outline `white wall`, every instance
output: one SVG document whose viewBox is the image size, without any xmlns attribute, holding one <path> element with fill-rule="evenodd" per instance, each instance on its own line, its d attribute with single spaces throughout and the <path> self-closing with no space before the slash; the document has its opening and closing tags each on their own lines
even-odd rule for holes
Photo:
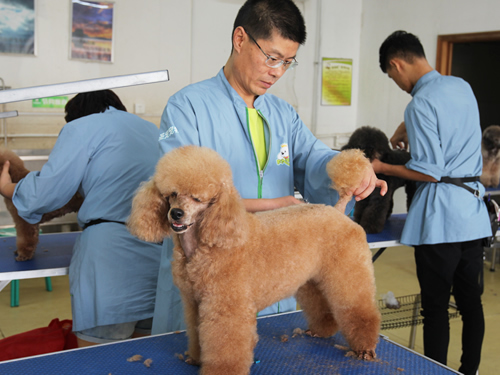
<svg viewBox="0 0 500 375">
<path fill-rule="evenodd" d="M 226 62 L 231 50 L 231 34 L 234 19 L 244 0 L 193 0 L 189 1 L 163 0 L 116 0 L 114 10 L 114 63 L 85 62 L 69 59 L 71 4 L 69 0 L 36 0 L 36 56 L 27 56 L 0 54 L 0 75 L 8 87 L 17 88 L 168 69 L 170 74 L 170 82 L 116 89 L 129 111 L 133 111 L 135 103 L 144 104 L 146 113 L 142 116 L 158 125 L 160 116 L 169 97 L 184 86 L 214 76 Z M 288 101 L 296 108 L 306 125 L 312 128 L 319 136 L 352 131 L 356 126 L 362 0 L 352 0 L 348 2 L 337 0 L 295 0 L 305 17 L 308 36 L 306 44 L 300 47 L 297 57 L 299 68 L 289 72 L 269 91 Z M 323 57 L 340 57 L 353 59 L 354 65 L 352 106 L 343 107 L 322 107 L 316 103 L 321 87 L 318 81 L 321 73 L 315 62 Z M 7 104 L 7 110 L 57 113 L 59 116 L 24 116 L 7 120 L 9 132 L 57 134 L 64 123 L 61 110 L 35 110 L 31 108 L 31 101 Z M 8 145 L 12 148 L 50 148 L 54 140 L 39 139 L 16 139 Z M 326 137 L 325 142 L 333 147 L 331 137 Z M 317 39 L 318 29 L 322 38 Z"/>
</svg>

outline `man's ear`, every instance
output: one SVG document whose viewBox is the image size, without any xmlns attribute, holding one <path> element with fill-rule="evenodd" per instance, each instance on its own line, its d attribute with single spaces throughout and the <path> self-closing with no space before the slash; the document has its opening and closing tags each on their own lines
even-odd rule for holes
<svg viewBox="0 0 500 375">
<path fill-rule="evenodd" d="M 404 60 L 396 57 L 389 60 L 389 62 L 388 66 L 390 70 L 391 68 L 395 70 L 399 73 L 401 73 L 404 69 Z"/>
<path fill-rule="evenodd" d="M 233 36 L 233 48 L 236 52 L 240 53 L 241 47 L 245 39 L 246 34 L 242 26 L 238 26 L 234 31 Z"/>
</svg>

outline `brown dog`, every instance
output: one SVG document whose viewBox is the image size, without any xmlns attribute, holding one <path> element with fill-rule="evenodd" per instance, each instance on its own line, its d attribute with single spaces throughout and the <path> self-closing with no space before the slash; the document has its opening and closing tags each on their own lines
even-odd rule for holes
<svg viewBox="0 0 500 375">
<path fill-rule="evenodd" d="M 486 187 L 498 187 L 500 182 L 500 125 L 490 125 L 483 131 L 481 148 L 482 148 L 483 163 L 482 174 L 480 178 L 481 183 Z"/>
<path fill-rule="evenodd" d="M 128 224 L 131 233 L 146 241 L 157 242 L 170 235 L 174 241 L 173 278 L 182 295 L 188 334 L 190 363 L 201 363 L 201 373 L 205 375 L 248 375 L 253 359 L 253 350 L 258 340 L 256 329 L 256 312 L 295 293 L 307 319 L 312 334 L 328 338 L 340 329 L 357 357 L 365 359 L 374 359 L 381 317 L 375 300 L 375 287 L 371 255 L 364 230 L 344 214 L 343 208 L 350 197 L 341 200 L 340 207 L 302 204 L 255 214 L 247 213 L 233 182 L 230 165 L 213 150 L 194 146 L 186 146 L 169 152 L 158 162 L 155 175 L 136 194 Z M 348 150 L 333 158 L 328 165 L 329 174 L 336 173 L 335 185 L 341 196 L 360 181 L 358 172 L 370 167 L 370 163 L 359 150 Z"/>
<path fill-rule="evenodd" d="M 77 193 L 65 206 L 55 211 L 43 215 L 40 223 L 36 224 L 29 224 L 19 216 L 16 208 L 10 199 L 4 198 L 5 204 L 14 221 L 17 236 L 16 241 L 16 260 L 23 261 L 31 259 L 35 252 L 38 243 L 39 231 L 39 224 L 49 221 L 57 217 L 65 215 L 69 213 L 78 211 L 83 201 L 81 195 Z M 9 172 L 13 182 L 17 183 L 31 171 L 26 169 L 23 162 L 14 152 L 4 149 L 0 149 L 0 171 L 5 161 L 10 161 L 10 165 Z"/>
</svg>

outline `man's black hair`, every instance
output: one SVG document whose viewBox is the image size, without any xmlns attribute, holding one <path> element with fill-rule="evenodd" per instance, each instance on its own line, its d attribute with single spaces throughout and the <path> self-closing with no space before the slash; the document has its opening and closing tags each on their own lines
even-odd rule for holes
<svg viewBox="0 0 500 375">
<path fill-rule="evenodd" d="M 240 9 L 235 19 L 232 36 L 237 27 L 241 26 L 256 39 L 270 39 L 275 29 L 283 38 L 291 40 L 300 44 L 304 44 L 306 39 L 306 32 L 305 23 L 301 13 L 295 3 L 291 0 L 247 0 Z"/>
<path fill-rule="evenodd" d="M 418 37 L 405 31 L 396 31 L 389 35 L 382 44 L 379 50 L 379 61 L 381 70 L 386 74 L 390 60 L 396 57 L 402 59 L 408 63 L 412 63 L 414 58 L 425 58 L 425 53 L 422 45 Z"/>
<path fill-rule="evenodd" d="M 83 93 L 77 95 L 66 103 L 65 109 L 66 115 L 65 117 L 66 123 L 82 117 L 97 113 L 101 113 L 107 110 L 111 106 L 119 110 L 127 111 L 125 107 L 117 95 L 112 90 L 102 90 L 98 91 Z"/>
</svg>

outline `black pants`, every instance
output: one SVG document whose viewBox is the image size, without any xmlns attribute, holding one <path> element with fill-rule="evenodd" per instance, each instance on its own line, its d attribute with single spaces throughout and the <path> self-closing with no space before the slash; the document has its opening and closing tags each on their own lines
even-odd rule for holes
<svg viewBox="0 0 500 375">
<path fill-rule="evenodd" d="M 415 246 L 415 257 L 417 269 L 417 275 L 421 289 L 421 293 L 424 322 L 423 332 L 424 344 L 424 355 L 446 365 L 449 341 L 450 337 L 449 328 L 448 306 L 452 290 L 463 321 L 461 366 L 459 371 L 466 375 L 475 375 L 480 363 L 481 350 L 485 328 L 484 318 L 481 298 L 483 282 L 483 248 L 482 239 L 460 243 L 447 243 L 431 245 Z"/>
</svg>

